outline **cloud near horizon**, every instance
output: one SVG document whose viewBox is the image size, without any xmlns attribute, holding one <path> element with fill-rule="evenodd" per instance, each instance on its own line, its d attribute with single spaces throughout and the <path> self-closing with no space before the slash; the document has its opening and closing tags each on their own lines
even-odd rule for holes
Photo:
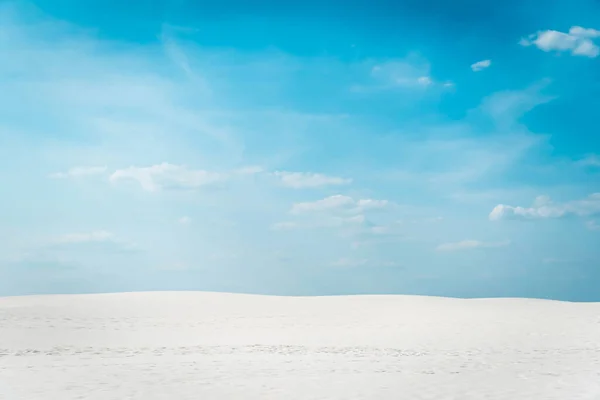
<svg viewBox="0 0 600 400">
<path fill-rule="evenodd" d="M 531 207 L 512 206 L 502 204 L 496 205 L 489 215 L 489 220 L 496 221 L 506 219 L 519 219 L 524 220 L 547 219 L 553 219 L 571 216 L 582 217 L 592 216 L 600 214 L 600 193 L 593 193 L 583 199 L 579 200 L 574 200 L 563 203 L 555 203 L 547 196 L 538 196 Z"/>
</svg>

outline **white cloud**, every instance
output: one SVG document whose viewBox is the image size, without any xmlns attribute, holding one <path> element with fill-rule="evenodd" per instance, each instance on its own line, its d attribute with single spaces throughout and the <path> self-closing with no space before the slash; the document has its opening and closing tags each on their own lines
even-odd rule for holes
<svg viewBox="0 0 600 400">
<path fill-rule="evenodd" d="M 317 212 L 340 211 L 354 213 L 360 213 L 369 210 L 378 209 L 382 209 L 390 205 L 389 201 L 385 200 L 363 199 L 356 200 L 351 197 L 343 195 L 334 195 L 323 199 L 311 202 L 307 202 L 297 203 L 292 206 L 291 213 L 296 214 Z"/>
<path fill-rule="evenodd" d="M 508 205 L 500 204 L 495 207 L 489 215 L 489 219 L 493 221 L 508 219 L 519 219 L 523 220 L 546 219 L 560 218 L 570 216 L 575 216 L 582 217 L 594 215 L 600 213 L 600 193 L 594 193 L 581 200 L 576 200 L 564 203 L 555 203 L 547 196 L 538 196 L 531 207 L 512 206 Z"/>
<path fill-rule="evenodd" d="M 80 166 L 71 168 L 65 172 L 59 172 L 50 174 L 50 178 L 56 179 L 77 178 L 95 175 L 99 175 L 104 173 L 108 170 L 106 166 L 91 166 L 87 167 Z"/>
<path fill-rule="evenodd" d="M 491 60 L 487 59 L 485 60 L 479 61 L 471 65 L 471 69 L 475 72 L 478 72 L 491 66 Z"/>
<path fill-rule="evenodd" d="M 431 69 L 428 62 L 416 54 L 412 54 L 404 59 L 398 59 L 381 62 L 371 66 L 370 71 L 371 83 L 364 85 L 355 85 L 352 90 L 359 91 L 384 90 L 419 88 L 429 87 L 435 83 L 430 74 Z"/>
<path fill-rule="evenodd" d="M 184 216 L 178 219 L 178 223 L 182 225 L 189 225 L 191 222 L 191 218 L 187 216 Z"/>
<path fill-rule="evenodd" d="M 94 231 L 86 233 L 74 233 L 62 235 L 57 237 L 53 242 L 57 244 L 76 244 L 80 243 L 103 242 L 107 242 L 114 241 L 114 235 L 107 231 Z"/>
<path fill-rule="evenodd" d="M 526 38 L 522 38 L 519 43 L 523 46 L 529 46 L 534 45 L 541 50 L 547 52 L 551 51 L 564 52 L 569 52 L 575 56 L 582 56 L 594 58 L 600 55 L 600 47 L 592 40 L 600 37 L 600 31 L 593 29 L 585 28 L 577 26 L 572 26 L 568 33 L 552 30 L 539 31 L 530 35 Z"/>
<path fill-rule="evenodd" d="M 586 28 L 588 29 L 578 26 L 574 26 L 570 28 L 569 34 L 580 37 L 599 38 L 600 36 L 600 30 L 593 29 L 591 28 Z"/>
<path fill-rule="evenodd" d="M 323 174 L 318 173 L 296 172 L 278 171 L 273 173 L 281 182 L 283 186 L 296 189 L 305 188 L 312 188 L 326 186 L 336 186 L 349 184 L 353 181 L 348 178 L 344 178 L 332 176 L 328 176 Z"/>
<path fill-rule="evenodd" d="M 224 180 L 227 177 L 223 174 L 201 170 L 194 170 L 183 166 L 166 163 L 162 163 L 148 167 L 131 167 L 115 171 L 110 177 L 111 182 L 115 182 L 123 180 L 130 180 L 138 182 L 144 190 L 152 192 L 164 189 L 194 189 Z"/>
<path fill-rule="evenodd" d="M 464 240 L 464 241 L 449 243 L 440 244 L 436 249 L 436 251 L 452 251 L 465 250 L 479 248 L 492 248 L 503 247 L 509 245 L 510 243 L 509 241 L 495 242 L 483 242 L 476 240 Z"/>
</svg>

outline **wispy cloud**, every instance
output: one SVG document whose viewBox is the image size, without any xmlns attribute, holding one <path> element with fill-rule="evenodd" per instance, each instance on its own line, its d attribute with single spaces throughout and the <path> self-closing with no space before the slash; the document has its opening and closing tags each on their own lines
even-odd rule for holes
<svg viewBox="0 0 600 400">
<path fill-rule="evenodd" d="M 360 213 L 368 210 L 383 209 L 391 205 L 388 200 L 360 199 L 356 200 L 351 197 L 343 195 L 334 195 L 320 200 L 309 202 L 303 202 L 294 204 L 291 209 L 292 214 L 310 213 L 317 212 L 339 212 Z"/>
<path fill-rule="evenodd" d="M 325 175 L 320 173 L 298 172 L 277 171 L 272 174 L 278 178 L 283 186 L 296 189 L 321 187 L 326 186 L 337 186 L 350 184 L 353 179 Z"/>
<path fill-rule="evenodd" d="M 508 241 L 492 242 L 484 242 L 476 240 L 464 240 L 459 242 L 445 243 L 439 245 L 436 249 L 436 251 L 446 252 L 447 251 L 456 251 L 473 249 L 480 248 L 491 248 L 504 247 L 509 245 L 511 243 Z"/>
<path fill-rule="evenodd" d="M 600 213 L 600 193 L 594 193 L 581 200 L 575 200 L 563 203 L 555 203 L 547 196 L 539 196 L 530 207 L 514 206 L 500 204 L 494 207 L 489 215 L 489 219 L 493 221 L 508 219 L 526 220 L 553 219 L 571 216 L 583 217 L 595 215 Z"/>
<path fill-rule="evenodd" d="M 572 26 L 568 33 L 552 30 L 539 31 L 524 38 L 519 42 L 522 46 L 529 46 L 534 45 L 539 49 L 546 52 L 552 51 L 561 52 L 569 52 L 573 55 L 594 58 L 600 55 L 600 48 L 593 40 L 600 37 L 600 31 L 595 29 L 585 28 L 578 26 Z"/>
<path fill-rule="evenodd" d="M 507 90 L 497 92 L 485 98 L 480 105 L 480 110 L 484 113 L 489 116 L 498 124 L 501 129 L 514 128 L 522 116 L 536 107 L 556 99 L 556 96 L 544 94 L 544 90 L 551 84 L 550 80 L 543 80 L 521 90 Z"/>
<path fill-rule="evenodd" d="M 486 60 L 482 60 L 474 63 L 471 65 L 471 69 L 475 72 L 478 72 L 483 70 L 491 66 L 491 60 L 487 59 Z"/>
<path fill-rule="evenodd" d="M 431 67 L 428 61 L 416 54 L 411 54 L 403 59 L 394 59 L 381 62 L 370 63 L 369 80 L 365 83 L 352 86 L 352 91 L 359 92 L 369 92 L 391 90 L 424 90 L 437 84 L 431 74 Z M 443 82 L 441 85 L 446 86 Z"/>
<path fill-rule="evenodd" d="M 65 172 L 58 172 L 50 174 L 50 178 L 55 179 L 78 178 L 96 175 L 101 175 L 107 172 L 107 166 L 95 166 L 87 167 L 81 166 L 79 167 L 74 167 L 69 169 Z"/>
<path fill-rule="evenodd" d="M 115 171 L 110 177 L 110 182 L 129 181 L 135 181 L 146 191 L 153 192 L 165 189 L 195 189 L 225 180 L 225 175 L 219 173 L 200 170 L 191 169 L 185 166 L 166 163 L 162 163 L 146 167 L 131 167 Z"/>
</svg>

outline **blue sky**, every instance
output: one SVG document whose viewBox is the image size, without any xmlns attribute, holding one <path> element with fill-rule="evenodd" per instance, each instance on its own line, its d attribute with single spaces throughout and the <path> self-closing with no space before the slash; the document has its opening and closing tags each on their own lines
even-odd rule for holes
<svg viewBox="0 0 600 400">
<path fill-rule="evenodd" d="M 206 290 L 295 295 L 390 293 L 475 297 L 533 297 L 600 302 L 600 141 L 596 114 L 600 106 L 600 3 L 591 0 L 576 2 L 433 0 L 326 2 L 165 1 L 141 2 L 43 0 L 33 3 L 0 1 L 0 175 L 4 192 L 0 200 L 0 295 L 148 290 Z"/>
</svg>

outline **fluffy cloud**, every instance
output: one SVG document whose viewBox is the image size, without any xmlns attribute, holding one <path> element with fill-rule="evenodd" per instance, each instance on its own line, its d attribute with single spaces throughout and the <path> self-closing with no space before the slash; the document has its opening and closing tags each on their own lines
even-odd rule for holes
<svg viewBox="0 0 600 400">
<path fill-rule="evenodd" d="M 464 240 L 464 241 L 449 243 L 445 243 L 440 245 L 435 249 L 438 251 L 452 251 L 465 250 L 479 248 L 490 248 L 503 247 L 509 245 L 510 243 L 509 241 L 495 242 L 483 242 L 476 240 Z"/>
<path fill-rule="evenodd" d="M 491 60 L 487 59 L 485 60 L 479 61 L 471 65 L 471 69 L 475 72 L 478 72 L 491 66 Z"/>
<path fill-rule="evenodd" d="M 343 195 L 334 195 L 323 199 L 311 202 L 307 202 L 297 203 L 292 206 L 291 213 L 297 214 L 317 212 L 338 211 L 354 213 L 360 213 L 367 210 L 382 209 L 390 205 L 390 203 L 386 200 L 362 199 L 356 200 L 351 197 Z"/>
<path fill-rule="evenodd" d="M 110 182 L 126 181 L 126 180 L 138 182 L 144 190 L 152 192 L 158 191 L 162 189 L 196 189 L 208 185 L 216 183 L 225 179 L 223 174 L 201 170 L 194 170 L 183 166 L 166 163 L 162 163 L 148 167 L 131 167 L 115 171 L 110 177 Z"/>
<path fill-rule="evenodd" d="M 50 178 L 55 179 L 77 178 L 95 175 L 99 175 L 104 173 L 108 170 L 106 166 L 96 166 L 86 167 L 80 166 L 71 168 L 65 172 L 59 172 L 50 174 Z"/>
<path fill-rule="evenodd" d="M 547 52 L 551 51 L 564 52 L 569 52 L 575 56 L 582 56 L 594 58 L 600 55 L 600 48 L 595 44 L 594 39 L 600 37 L 600 30 L 588 29 L 577 26 L 572 26 L 568 33 L 552 30 L 539 31 L 530 35 L 526 38 L 522 38 L 520 44 L 524 46 L 529 46 L 534 45 L 541 50 Z"/>
<path fill-rule="evenodd" d="M 570 216 L 577 216 L 582 217 L 594 215 L 600 213 L 600 193 L 594 193 L 581 200 L 576 200 L 564 203 L 555 203 L 547 196 L 539 196 L 530 207 L 513 206 L 500 204 L 493 209 L 489 215 L 489 219 L 493 221 L 508 219 L 519 219 L 524 220 L 545 219 L 560 218 Z"/>
<path fill-rule="evenodd" d="M 296 189 L 307 188 L 312 188 L 326 186 L 336 186 L 349 184 L 353 181 L 351 179 L 331 176 L 318 173 L 294 172 L 279 171 L 272 174 L 279 179 L 283 186 Z"/>
</svg>

